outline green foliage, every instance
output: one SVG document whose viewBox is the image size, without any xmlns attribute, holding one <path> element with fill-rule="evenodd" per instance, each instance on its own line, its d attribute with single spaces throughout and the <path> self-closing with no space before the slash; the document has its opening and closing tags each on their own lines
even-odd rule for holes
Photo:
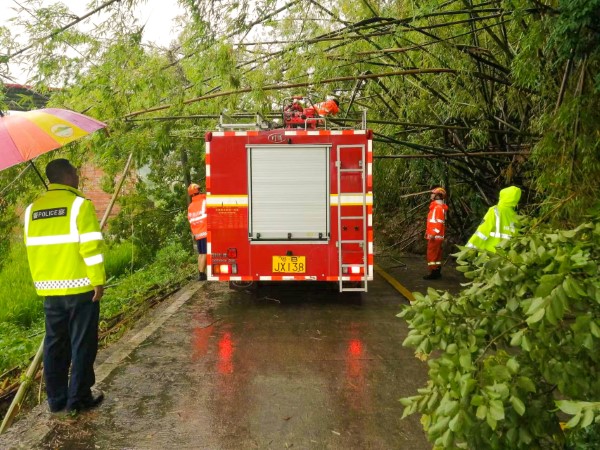
<svg viewBox="0 0 600 450">
<path fill-rule="evenodd" d="M 131 273 L 142 265 L 142 261 L 139 255 L 139 251 L 131 241 L 121 241 L 123 242 L 111 244 L 106 252 L 105 261 L 105 267 L 107 278 L 108 279 L 119 277 L 128 273 Z"/>
<path fill-rule="evenodd" d="M 139 183 L 136 191 L 121 197 L 120 201 L 121 209 L 117 217 L 113 218 L 109 225 L 111 234 L 118 240 L 128 240 L 132 242 L 138 252 L 137 257 L 142 265 L 147 261 L 151 261 L 158 250 L 159 250 L 170 242 L 178 241 L 182 246 L 190 242 L 190 236 L 189 225 L 187 221 L 187 206 L 185 202 L 186 192 L 176 177 L 181 175 L 173 174 L 173 183 L 177 183 L 173 191 L 166 190 L 163 183 L 168 182 L 169 175 L 159 169 L 151 173 L 145 183 Z M 161 185 L 157 183 L 160 178 Z"/>
<path fill-rule="evenodd" d="M 511 23 L 510 30 L 521 35 L 512 65 L 512 73 L 516 84 L 533 90 L 529 108 L 532 113 L 531 129 L 542 137 L 534 148 L 532 161 L 534 165 L 530 176 L 534 187 L 541 197 L 551 199 L 541 205 L 541 212 L 557 223 L 564 221 L 574 224 L 579 223 L 580 212 L 599 207 L 597 196 L 591 194 L 587 186 L 595 183 L 600 172 L 600 152 L 598 148 L 597 125 L 600 115 L 597 107 L 600 97 L 595 78 L 600 67 L 600 31 L 597 26 L 600 15 L 600 0 L 554 0 L 531 16 L 531 2 L 523 0 L 509 3 L 517 20 Z M 522 23 L 529 25 L 526 29 Z"/>
<path fill-rule="evenodd" d="M 5 263 L 0 272 L 0 323 L 10 323 L 14 325 L 26 328 L 37 322 L 43 314 L 43 303 L 42 299 L 38 297 L 33 286 L 28 264 L 27 255 L 24 243 L 19 239 L 11 242 L 9 238 L 10 246 Z"/>
<path fill-rule="evenodd" d="M 25 368 L 29 363 L 31 356 L 34 355 L 40 344 L 41 335 L 44 333 L 44 320 L 39 320 L 30 326 L 24 327 L 8 322 L 0 322 L 0 374 L 16 367 Z"/>
<path fill-rule="evenodd" d="M 131 311 L 143 304 L 145 300 L 155 294 L 173 289 L 188 280 L 191 274 L 195 274 L 196 259 L 178 243 L 167 243 L 157 254 L 154 260 L 138 271 L 132 273 L 132 268 L 138 268 L 143 261 L 135 258 L 135 249 L 131 241 L 110 245 L 106 257 L 106 268 L 109 275 L 119 278 L 109 285 L 101 302 L 101 319 L 103 323 L 117 315 Z M 21 241 L 12 243 L 8 262 L 0 273 L 0 338 L 0 374 L 12 367 L 25 367 L 39 345 L 39 335 L 44 332 L 43 299 L 37 296 L 32 283 L 28 266 L 25 247 Z"/>
<path fill-rule="evenodd" d="M 129 311 L 137 307 L 156 292 L 163 292 L 181 284 L 190 278 L 190 274 L 195 274 L 194 267 L 195 258 L 178 243 L 174 242 L 165 244 L 157 254 L 153 262 L 140 270 L 118 280 L 105 294 L 102 301 L 102 319 L 106 320 L 120 313 Z"/>
<path fill-rule="evenodd" d="M 404 416 L 417 412 L 423 413 L 422 422 L 430 440 L 439 448 L 457 447 L 503 449 L 559 448 L 566 440 L 559 424 L 559 412 L 572 416 L 565 426 L 567 430 L 585 428 L 595 421 L 600 421 L 600 410 L 598 406 L 600 355 L 600 223 L 596 220 L 570 230 L 530 228 L 526 235 L 513 239 L 495 254 L 478 253 L 474 250 L 463 250 L 458 255 L 459 268 L 470 281 L 457 296 L 429 289 L 426 296 L 415 293 L 416 301 L 398 315 L 408 321 L 411 330 L 403 345 L 415 348 L 417 357 L 429 360 L 429 382 L 416 395 L 402 400 L 405 407 Z"/>
</svg>

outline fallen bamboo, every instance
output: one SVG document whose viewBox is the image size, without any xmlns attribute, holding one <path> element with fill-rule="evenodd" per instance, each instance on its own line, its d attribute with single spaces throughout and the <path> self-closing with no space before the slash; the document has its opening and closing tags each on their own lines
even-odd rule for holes
<svg viewBox="0 0 600 450">
<path fill-rule="evenodd" d="M 499 151 L 493 152 L 472 152 L 444 154 L 426 154 L 418 155 L 414 154 L 408 155 L 374 155 L 373 159 L 407 159 L 430 158 L 459 158 L 470 157 L 493 156 L 513 156 L 518 155 L 529 156 L 531 152 L 515 151 L 507 151 L 505 152 Z"/>
<path fill-rule="evenodd" d="M 398 71 L 375 74 L 351 76 L 339 77 L 321 80 L 317 82 L 307 82 L 288 84 L 267 85 L 260 88 L 264 91 L 277 90 L 311 86 L 319 84 L 326 84 L 347 81 L 363 80 L 395 76 L 422 74 L 436 74 L 445 73 L 456 74 L 457 70 L 444 68 L 433 68 L 429 69 L 410 69 Z M 182 104 L 186 105 L 210 99 L 243 93 L 251 92 L 257 88 L 251 87 L 228 91 L 222 91 L 182 101 Z M 133 112 L 123 116 L 123 120 L 140 115 L 171 108 L 174 105 L 168 104 Z"/>
<path fill-rule="evenodd" d="M 9 408 L 0 427 L 0 434 L 4 433 L 11 425 L 18 411 L 18 407 L 23 399 L 42 360 L 43 350 L 43 340 L 26 374 L 25 379 L 21 384 L 18 391 Z"/>
</svg>

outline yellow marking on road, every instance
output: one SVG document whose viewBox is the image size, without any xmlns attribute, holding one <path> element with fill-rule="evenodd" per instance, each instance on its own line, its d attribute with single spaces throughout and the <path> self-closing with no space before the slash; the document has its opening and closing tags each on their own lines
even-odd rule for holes
<svg viewBox="0 0 600 450">
<path fill-rule="evenodd" d="M 412 293 L 392 276 L 385 271 L 378 265 L 374 263 L 374 268 L 377 273 L 381 276 L 393 287 L 411 302 L 411 303 L 415 301 L 415 299 Z"/>
</svg>

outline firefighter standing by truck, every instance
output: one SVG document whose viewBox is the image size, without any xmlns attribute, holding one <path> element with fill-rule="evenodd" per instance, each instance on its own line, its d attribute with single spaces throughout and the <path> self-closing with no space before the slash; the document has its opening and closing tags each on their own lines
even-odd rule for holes
<svg viewBox="0 0 600 450">
<path fill-rule="evenodd" d="M 422 278 L 428 280 L 432 280 L 441 278 L 442 255 L 442 246 L 445 235 L 445 223 L 448 207 L 444 202 L 446 195 L 446 190 L 440 187 L 436 187 L 431 192 L 431 201 L 427 218 L 426 230 L 427 248 L 427 261 L 429 273 Z"/>
<path fill-rule="evenodd" d="M 207 236 L 207 224 L 206 201 L 206 195 L 200 192 L 200 188 L 198 184 L 192 183 L 188 188 L 188 194 L 192 200 L 188 207 L 188 220 L 190 224 L 191 231 L 196 241 L 198 253 L 198 272 L 199 270 L 198 280 L 203 281 L 207 279 L 206 270 Z"/>
<path fill-rule="evenodd" d="M 31 273 L 37 294 L 44 297 L 45 331 L 43 358 L 47 397 L 50 411 L 54 413 L 62 410 L 79 411 L 92 408 L 100 404 L 104 397 L 102 393 L 93 396 L 91 389 L 95 382 L 94 366 L 98 345 L 99 302 L 102 297 L 106 279 L 103 254 L 104 247 L 103 239 L 93 204 L 78 190 L 79 178 L 76 168 L 66 159 L 55 159 L 46 166 L 46 175 L 50 183 L 48 190 L 26 208 L 24 219 L 24 238 Z"/>
</svg>

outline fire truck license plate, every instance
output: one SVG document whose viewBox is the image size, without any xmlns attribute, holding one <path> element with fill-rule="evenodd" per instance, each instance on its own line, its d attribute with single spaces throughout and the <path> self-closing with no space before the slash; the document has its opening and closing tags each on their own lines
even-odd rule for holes
<svg viewBox="0 0 600 450">
<path fill-rule="evenodd" d="M 273 273 L 305 273 L 306 269 L 305 256 L 273 256 L 272 261 Z"/>
</svg>

